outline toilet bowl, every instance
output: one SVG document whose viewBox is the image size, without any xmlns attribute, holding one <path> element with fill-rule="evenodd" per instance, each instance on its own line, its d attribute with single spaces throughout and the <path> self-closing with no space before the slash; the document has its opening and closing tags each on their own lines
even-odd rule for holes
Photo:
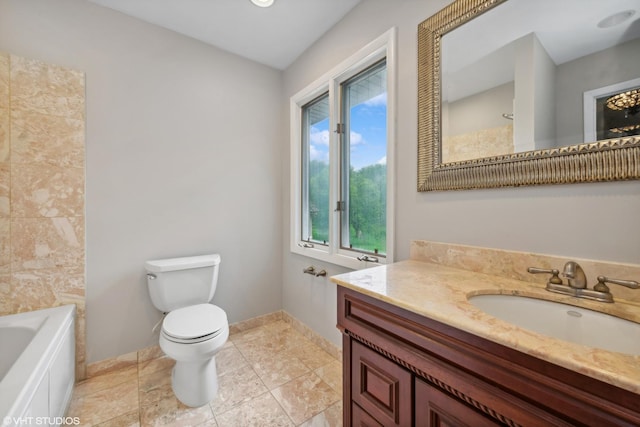
<svg viewBox="0 0 640 427">
<path fill-rule="evenodd" d="M 226 313 L 217 306 L 206 303 L 177 309 L 171 312 L 164 318 L 159 341 L 159 345 L 165 354 L 176 361 L 172 374 L 172 387 L 175 395 L 185 405 L 194 407 L 201 406 L 212 400 L 217 393 L 218 385 L 216 366 L 214 356 L 225 344 L 229 335 L 229 328 Z"/>
<path fill-rule="evenodd" d="M 213 295 L 217 279 L 217 269 L 220 259 L 218 255 L 204 256 L 153 261 L 146 262 L 149 291 L 155 306 L 167 314 L 163 320 L 159 340 L 159 345 L 165 354 L 176 361 L 172 374 L 172 388 L 177 398 L 187 406 L 198 407 L 206 404 L 214 398 L 218 389 L 218 383 L 215 356 L 225 344 L 229 335 L 229 326 L 225 311 L 209 302 Z"/>
</svg>

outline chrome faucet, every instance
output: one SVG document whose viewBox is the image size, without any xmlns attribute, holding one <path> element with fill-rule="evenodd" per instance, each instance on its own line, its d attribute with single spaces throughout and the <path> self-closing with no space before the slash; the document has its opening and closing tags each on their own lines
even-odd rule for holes
<svg viewBox="0 0 640 427">
<path fill-rule="evenodd" d="M 570 261 L 565 264 L 562 276 L 567 278 L 568 285 L 572 288 L 579 289 L 586 289 L 587 285 L 587 279 L 583 269 L 579 264 L 574 261 Z"/>
<path fill-rule="evenodd" d="M 598 276 L 598 282 L 593 289 L 587 289 L 587 279 L 583 269 L 579 264 L 574 261 L 570 261 L 565 264 L 562 276 L 566 278 L 568 283 L 565 285 L 559 275 L 559 271 L 555 269 L 544 269 L 533 267 L 527 268 L 528 272 L 533 274 L 544 273 L 551 274 L 546 286 L 547 291 L 604 302 L 613 303 L 613 297 L 606 283 L 612 283 L 634 289 L 640 289 L 640 285 L 637 281 L 629 280 L 612 279 L 604 276 Z"/>
</svg>

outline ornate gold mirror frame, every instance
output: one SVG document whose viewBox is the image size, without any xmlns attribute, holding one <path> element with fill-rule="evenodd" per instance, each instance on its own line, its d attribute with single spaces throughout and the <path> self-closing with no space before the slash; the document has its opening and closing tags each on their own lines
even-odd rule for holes
<svg viewBox="0 0 640 427">
<path fill-rule="evenodd" d="M 640 179 L 640 137 L 634 136 L 555 148 L 503 155 L 450 163 L 441 163 L 441 39 L 443 35 L 507 0 L 457 0 L 420 24 L 418 28 L 418 191 L 454 190 L 514 186 Z"/>
</svg>

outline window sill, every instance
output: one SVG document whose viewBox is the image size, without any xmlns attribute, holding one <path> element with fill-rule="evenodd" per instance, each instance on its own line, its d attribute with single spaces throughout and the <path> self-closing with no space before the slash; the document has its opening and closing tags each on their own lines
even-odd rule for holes
<svg viewBox="0 0 640 427">
<path fill-rule="evenodd" d="M 345 251 L 347 253 L 330 253 L 328 248 L 323 246 L 322 249 L 314 247 L 315 248 L 304 248 L 292 243 L 291 248 L 291 252 L 300 255 L 348 268 L 356 270 L 360 269 L 373 267 L 387 264 L 389 261 L 387 257 L 375 256 L 378 258 L 378 262 L 373 262 L 361 261 L 356 258 L 363 254 L 355 252 L 350 253 Z"/>
</svg>

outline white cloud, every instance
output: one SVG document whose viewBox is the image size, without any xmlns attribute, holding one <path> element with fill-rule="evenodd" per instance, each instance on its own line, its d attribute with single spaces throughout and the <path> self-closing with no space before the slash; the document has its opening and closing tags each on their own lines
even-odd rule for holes
<svg viewBox="0 0 640 427">
<path fill-rule="evenodd" d="M 364 139 L 361 134 L 357 133 L 358 132 L 351 131 L 350 134 L 350 145 L 352 146 L 356 145 L 363 144 L 365 143 Z"/>
<path fill-rule="evenodd" d="M 385 156 L 383 157 L 379 160 L 376 163 L 376 164 L 385 165 L 387 164 L 387 157 Z"/>
<path fill-rule="evenodd" d="M 328 130 L 318 130 L 312 127 L 310 134 L 310 141 L 311 145 L 322 145 L 329 146 L 330 138 L 330 134 Z M 359 133 L 351 130 L 350 135 L 350 144 L 351 146 L 363 144 L 365 143 L 363 136 Z"/>
<path fill-rule="evenodd" d="M 309 154 L 310 160 L 316 160 L 321 161 L 325 163 L 328 163 L 329 159 L 329 155 L 328 151 L 318 150 L 315 146 L 311 145 L 309 147 Z"/>
<path fill-rule="evenodd" d="M 315 127 L 311 127 L 310 140 L 311 144 L 319 144 L 329 146 L 329 139 L 330 135 L 328 130 L 319 130 Z"/>
<path fill-rule="evenodd" d="M 370 106 L 374 106 L 387 105 L 387 94 L 386 92 L 372 98 L 364 103 L 365 105 Z"/>
</svg>

